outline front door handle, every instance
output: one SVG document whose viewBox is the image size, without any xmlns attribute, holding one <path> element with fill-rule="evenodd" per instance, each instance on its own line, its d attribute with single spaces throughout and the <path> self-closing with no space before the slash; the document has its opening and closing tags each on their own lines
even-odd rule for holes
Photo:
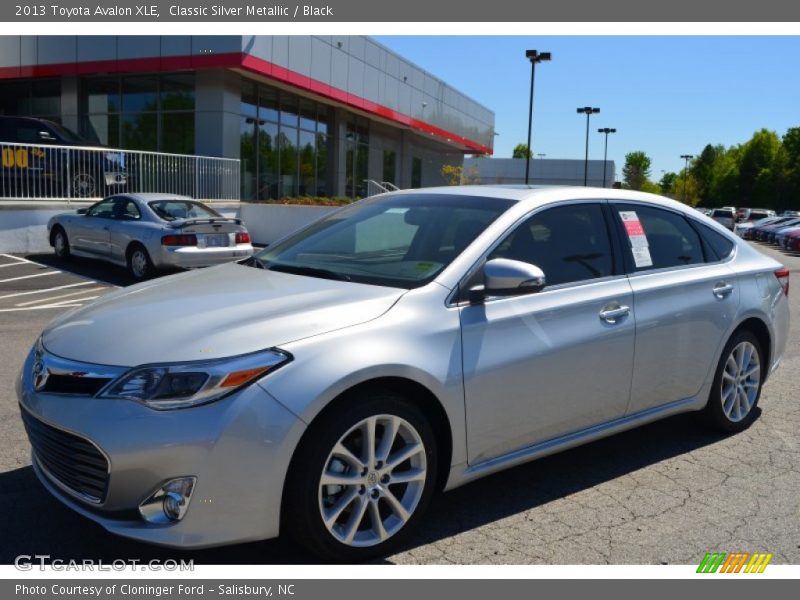
<svg viewBox="0 0 800 600">
<path fill-rule="evenodd" d="M 719 282 L 721 283 L 716 284 L 712 291 L 715 296 L 719 299 L 723 299 L 729 295 L 733 292 L 734 286 L 723 282 Z"/>
<path fill-rule="evenodd" d="M 599 314 L 600 319 L 612 324 L 616 323 L 616 321 L 629 314 L 630 310 L 630 306 L 620 305 L 611 305 L 604 308 Z"/>
</svg>

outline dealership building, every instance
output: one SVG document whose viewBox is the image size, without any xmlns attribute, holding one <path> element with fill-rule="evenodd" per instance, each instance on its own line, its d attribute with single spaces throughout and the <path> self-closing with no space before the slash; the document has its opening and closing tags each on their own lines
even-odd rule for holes
<svg viewBox="0 0 800 600">
<path fill-rule="evenodd" d="M 441 166 L 461 163 L 465 154 L 491 154 L 494 136 L 494 113 L 451 86 L 366 36 L 1 36 L 0 41 L 0 114 L 32 116 L 55 120 L 96 144 L 126 149 L 235 158 L 241 159 L 242 200 L 303 196 L 365 196 L 367 180 L 388 182 L 402 188 L 442 184 Z"/>
</svg>

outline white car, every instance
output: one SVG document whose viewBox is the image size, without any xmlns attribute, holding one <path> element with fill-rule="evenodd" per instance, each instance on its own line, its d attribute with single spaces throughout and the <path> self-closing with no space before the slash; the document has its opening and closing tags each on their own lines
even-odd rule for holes
<svg viewBox="0 0 800 600">
<path fill-rule="evenodd" d="M 724 207 L 722 208 L 714 209 L 710 216 L 711 218 L 730 230 L 733 231 L 736 224 L 735 211 L 729 207 Z"/>
</svg>

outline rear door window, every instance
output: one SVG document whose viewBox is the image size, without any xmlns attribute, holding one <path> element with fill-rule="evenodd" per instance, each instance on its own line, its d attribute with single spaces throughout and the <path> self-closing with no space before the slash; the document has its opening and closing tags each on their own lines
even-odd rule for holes
<svg viewBox="0 0 800 600">
<path fill-rule="evenodd" d="M 672 211 L 641 205 L 614 204 L 614 208 L 619 216 L 628 257 L 634 271 L 678 267 L 704 263 L 703 247 L 700 237 L 683 216 Z"/>
<path fill-rule="evenodd" d="M 699 231 L 707 247 L 706 258 L 707 262 L 713 262 L 717 260 L 722 260 L 728 257 L 732 252 L 735 244 L 729 239 L 720 233 L 707 226 L 697 222 L 693 222 L 695 226 Z"/>
</svg>

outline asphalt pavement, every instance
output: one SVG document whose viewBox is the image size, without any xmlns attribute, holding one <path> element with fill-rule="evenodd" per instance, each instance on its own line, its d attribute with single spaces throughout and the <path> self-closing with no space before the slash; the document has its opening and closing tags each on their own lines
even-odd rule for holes
<svg viewBox="0 0 800 600">
<path fill-rule="evenodd" d="M 437 498 L 419 533 L 404 550 L 385 560 L 391 563 L 416 564 L 475 563 L 550 564 L 697 564 L 708 551 L 774 553 L 773 563 L 800 563 L 800 449 L 797 432 L 800 428 L 800 258 L 760 247 L 792 269 L 790 299 L 792 322 L 789 345 L 781 368 L 766 382 L 760 402 L 761 415 L 747 431 L 731 437 L 712 433 L 693 415 L 681 415 L 480 480 Z M 25 355 L 47 322 L 62 312 L 130 281 L 122 269 L 77 259 L 65 265 L 46 255 L 19 257 L 0 255 L 0 556 L 0 564 L 10 564 L 18 554 L 48 554 L 54 559 L 194 559 L 197 564 L 303 563 L 311 560 L 285 541 L 278 540 L 190 552 L 158 548 L 118 538 L 55 501 L 37 481 L 30 466 L 30 450 L 19 416 L 13 386 Z"/>
</svg>

